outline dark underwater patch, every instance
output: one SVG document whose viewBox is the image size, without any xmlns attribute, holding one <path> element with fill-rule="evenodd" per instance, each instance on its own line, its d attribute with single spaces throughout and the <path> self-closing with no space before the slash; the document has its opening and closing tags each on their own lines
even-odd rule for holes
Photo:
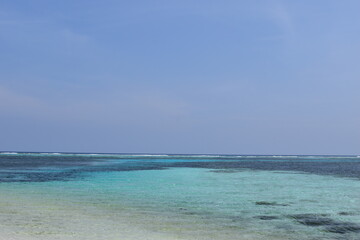
<svg viewBox="0 0 360 240">
<path fill-rule="evenodd" d="M 24 172 L 18 173 L 18 172 L 6 174 L 2 174 L 4 175 L 0 177 L 0 182 L 39 182 L 58 181 L 68 181 L 73 179 L 77 177 L 79 173 L 76 171 L 70 171 L 50 172 L 34 172 L 28 171 L 30 172 Z"/>
<path fill-rule="evenodd" d="M 347 212 L 341 211 L 343 212 L 339 212 L 338 215 L 347 216 L 353 216 L 358 215 L 354 212 Z"/>
<path fill-rule="evenodd" d="M 360 232 L 360 225 L 355 223 L 338 221 L 327 217 L 329 215 L 323 214 L 297 214 L 295 215 L 290 215 L 289 217 L 295 220 L 299 223 L 307 226 L 316 227 L 324 227 L 324 231 L 341 234 L 344 234 L 354 232 Z"/>
<path fill-rule="evenodd" d="M 259 215 L 261 216 L 257 216 L 253 217 L 261 220 L 272 220 L 279 219 L 279 217 L 278 216 L 264 215 Z"/>
<path fill-rule="evenodd" d="M 311 226 L 323 226 L 330 225 L 335 223 L 335 221 L 330 218 L 326 217 L 328 215 L 324 214 L 297 214 L 295 215 L 290 215 L 289 217 L 304 225 Z"/>
<path fill-rule="evenodd" d="M 220 173 L 237 173 L 242 171 L 244 170 L 229 169 L 223 169 L 219 170 L 212 170 L 209 172 Z"/>
<path fill-rule="evenodd" d="M 360 178 L 360 158 L 338 157 L 330 157 L 321 156 L 319 161 L 315 156 L 310 159 L 305 156 L 298 156 L 287 159 L 286 157 L 262 156 L 232 156 L 228 155 L 220 156 L 201 157 L 196 155 L 141 156 L 121 155 L 108 155 L 94 156 L 74 154 L 45 155 L 39 154 L 18 154 L 14 155 L 0 155 L 0 182 L 18 182 L 66 181 L 81 176 L 82 173 L 93 172 L 120 171 L 157 170 L 180 167 L 195 168 L 206 168 L 218 173 L 233 173 L 248 170 L 292 171 L 324 175 L 331 175 L 343 177 L 347 177 Z M 41 169 L 51 169 L 49 171 Z M 41 170 L 36 172 L 33 170 Z"/>
<path fill-rule="evenodd" d="M 325 231 L 334 233 L 343 234 L 351 232 L 360 233 L 360 225 L 358 224 L 353 223 L 349 222 L 338 222 L 334 224 L 325 228 Z"/>
<path fill-rule="evenodd" d="M 137 161 L 125 162 L 127 161 L 115 163 L 107 161 L 109 159 L 82 156 L 70 155 L 65 155 L 60 156 L 54 155 L 46 155 L 42 156 L 26 155 L 0 156 L 0 182 L 37 182 L 60 181 L 69 181 L 80 177 L 87 173 L 92 172 L 121 171 L 153 170 L 159 170 L 166 169 L 156 164 L 152 164 L 151 162 L 145 163 Z"/>
<path fill-rule="evenodd" d="M 272 206 L 289 206 L 289 204 L 283 204 L 275 202 L 262 201 L 258 201 L 254 203 L 257 205 Z"/>
<path fill-rule="evenodd" d="M 251 162 L 247 159 L 241 159 L 229 161 L 224 160 L 222 161 L 217 160 L 207 161 L 197 161 L 185 162 L 187 161 L 180 162 L 168 163 L 164 162 L 162 166 L 173 167 L 205 168 L 217 170 L 218 169 L 223 171 L 231 169 L 240 171 L 244 169 L 274 171 L 284 171 L 299 172 L 322 175 L 330 175 L 340 177 L 360 178 L 360 160 L 344 161 L 340 158 L 337 160 L 329 159 L 329 161 L 322 159 L 322 161 L 316 161 L 302 160 L 302 158 L 289 160 L 284 159 L 276 161 L 272 159 L 260 158 L 258 159 L 254 158 Z"/>
</svg>

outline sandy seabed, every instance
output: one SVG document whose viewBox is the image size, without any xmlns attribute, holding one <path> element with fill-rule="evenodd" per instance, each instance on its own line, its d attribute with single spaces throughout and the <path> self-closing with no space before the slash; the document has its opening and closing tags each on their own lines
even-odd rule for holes
<svg viewBox="0 0 360 240">
<path fill-rule="evenodd" d="M 188 240 L 208 240 L 219 239 L 223 240 L 236 239 L 263 239 L 259 236 L 256 237 L 252 234 L 240 236 L 234 232 L 218 231 L 210 226 L 206 226 L 202 223 L 192 222 L 192 218 L 189 215 L 190 222 L 184 225 L 178 224 L 177 219 L 165 218 L 142 213 L 119 209 L 116 211 L 106 213 L 103 210 L 93 206 L 72 205 L 62 201 L 52 201 L 28 198 L 29 196 L 17 197 L 9 195 L 0 197 L 0 240 L 99 240 Z"/>
</svg>

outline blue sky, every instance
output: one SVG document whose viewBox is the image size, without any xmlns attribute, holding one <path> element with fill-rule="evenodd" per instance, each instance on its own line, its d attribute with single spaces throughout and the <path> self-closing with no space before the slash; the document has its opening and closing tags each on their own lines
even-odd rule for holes
<svg viewBox="0 0 360 240">
<path fill-rule="evenodd" d="M 360 154 L 360 14 L 360 2 L 355 0 L 339 1 L 324 0 L 314 1 L 235 1 L 230 0 L 216 1 L 145 1 L 39 0 L 35 1 L 0 0 L 0 150 L 151 153 L 215 153 L 238 154 Z"/>
</svg>

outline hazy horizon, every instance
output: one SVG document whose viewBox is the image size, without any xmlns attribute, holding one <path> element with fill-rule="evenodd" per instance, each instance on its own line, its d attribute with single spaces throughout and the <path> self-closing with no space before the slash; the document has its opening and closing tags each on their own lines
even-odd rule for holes
<svg viewBox="0 0 360 240">
<path fill-rule="evenodd" d="M 10 151 L 12 150 L 7 151 L 1 150 L 0 153 L 3 154 L 11 154 L 15 153 L 20 154 L 43 154 L 41 153 L 48 154 L 76 154 L 103 155 L 101 154 L 108 155 L 131 155 L 138 156 L 136 155 L 143 156 L 141 155 L 148 156 L 158 156 L 156 155 L 162 156 L 160 155 L 169 156 L 181 156 L 185 155 L 206 156 L 268 156 L 273 157 L 282 156 L 280 157 L 287 156 L 325 156 L 332 157 L 330 156 L 340 157 L 338 156 L 345 157 L 360 157 L 360 155 L 356 154 L 344 155 L 337 154 L 339 155 L 323 154 L 245 154 L 237 153 L 239 154 L 233 153 L 229 154 L 229 153 L 177 153 L 165 153 L 167 152 L 159 153 L 153 153 L 139 152 L 135 153 L 123 152 L 60 152 L 51 152 L 29 151 Z"/>
</svg>

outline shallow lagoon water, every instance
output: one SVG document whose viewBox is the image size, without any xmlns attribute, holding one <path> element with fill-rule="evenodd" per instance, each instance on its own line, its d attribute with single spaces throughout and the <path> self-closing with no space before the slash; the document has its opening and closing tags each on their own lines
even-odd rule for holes
<svg viewBox="0 0 360 240">
<path fill-rule="evenodd" d="M 202 156 L 193 155 L 159 156 L 122 155 L 30 154 L 0 154 L 0 225 L 4 232 L 15 239 L 211 239 L 360 239 L 360 173 L 357 169 L 360 165 L 360 158 L 353 156 Z"/>
</svg>

